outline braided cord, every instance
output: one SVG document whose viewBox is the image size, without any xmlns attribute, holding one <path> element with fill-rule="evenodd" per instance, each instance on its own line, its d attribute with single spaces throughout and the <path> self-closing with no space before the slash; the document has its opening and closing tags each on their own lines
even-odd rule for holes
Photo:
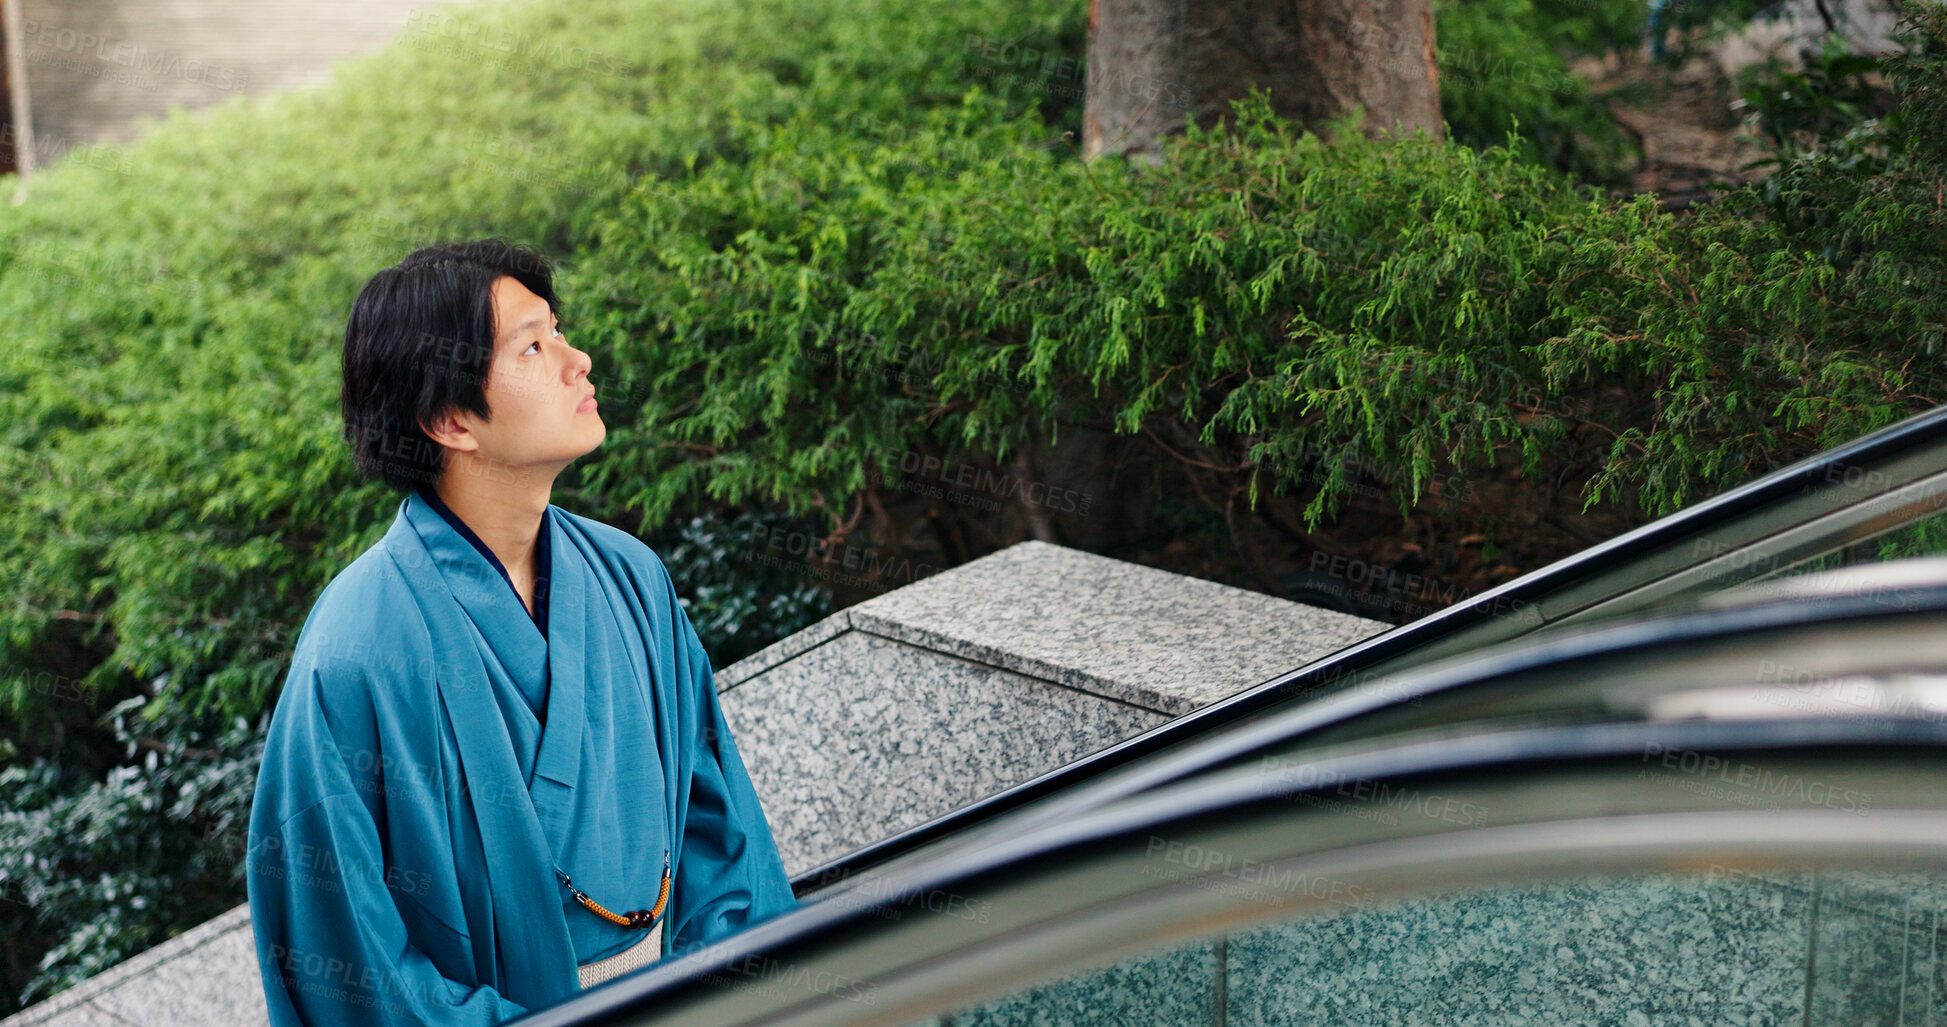
<svg viewBox="0 0 1947 1027">
<path fill-rule="evenodd" d="M 613 913 L 583 894 L 576 892 L 576 897 L 588 908 L 605 919 L 622 926 L 631 926 L 632 921 L 627 917 Z"/>
<path fill-rule="evenodd" d="M 661 917 L 670 891 L 670 878 L 666 870 L 659 891 L 658 899 L 650 912 L 653 917 Z"/>
<path fill-rule="evenodd" d="M 616 925 L 635 929 L 650 930 L 662 916 L 671 891 L 670 855 L 666 850 L 663 873 L 656 902 L 652 909 L 632 911 L 626 914 L 618 914 L 602 906 L 573 885 L 568 874 L 556 864 L 555 870 L 562 883 L 571 893 L 575 899 L 595 914 Z"/>
</svg>

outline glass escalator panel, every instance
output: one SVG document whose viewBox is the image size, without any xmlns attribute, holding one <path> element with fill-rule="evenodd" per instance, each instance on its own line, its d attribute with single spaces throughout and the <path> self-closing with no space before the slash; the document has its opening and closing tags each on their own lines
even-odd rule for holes
<svg viewBox="0 0 1947 1027">
<path fill-rule="evenodd" d="M 1841 860 L 1823 865 L 1751 867 L 1707 862 L 1676 872 L 1577 875 L 1519 885 L 1458 889 L 1403 901 L 1368 901 L 1352 890 L 1341 910 L 1190 942 L 953 1010 L 930 1022 L 957 1027 L 1117 1027 L 1133 1023 L 1212 1027 L 1475 1027 L 1489 1024 L 1546 1027 L 1682 1024 L 1801 1024 L 1819 1027 L 1931 1027 L 1947 1020 L 1947 867 L 1898 872 L 1854 867 Z"/>
</svg>

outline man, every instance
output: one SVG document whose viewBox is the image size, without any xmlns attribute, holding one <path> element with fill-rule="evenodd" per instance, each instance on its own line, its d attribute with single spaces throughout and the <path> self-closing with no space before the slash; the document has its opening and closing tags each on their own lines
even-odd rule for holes
<svg viewBox="0 0 1947 1027">
<path fill-rule="evenodd" d="M 387 533 L 330 581 L 307 616 L 270 726 L 249 824 L 248 896 L 272 1025 L 494 1024 L 556 1002 L 616 974 L 706 943 L 790 909 L 795 901 L 766 820 L 720 710 L 709 661 L 657 555 L 628 533 L 551 505 L 552 483 L 563 467 L 604 441 L 586 356 L 563 338 L 549 269 L 537 255 L 495 239 L 420 249 L 368 281 L 346 326 L 341 403 L 356 467 L 406 494 Z"/>
</svg>

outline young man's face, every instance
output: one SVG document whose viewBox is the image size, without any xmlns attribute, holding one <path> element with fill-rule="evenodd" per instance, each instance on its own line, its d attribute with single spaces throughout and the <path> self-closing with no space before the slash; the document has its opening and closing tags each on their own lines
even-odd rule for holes
<svg viewBox="0 0 1947 1027">
<path fill-rule="evenodd" d="M 492 421 L 483 421 L 463 410 L 451 416 L 440 427 L 462 426 L 465 432 L 435 431 L 433 437 L 466 455 L 456 457 L 501 470 L 495 477 L 505 481 L 504 471 L 537 468 L 550 479 L 560 467 L 597 447 L 605 439 L 606 427 L 595 407 L 583 405 L 595 390 L 586 377 L 592 364 L 587 354 L 571 346 L 557 330 L 557 322 L 546 301 L 513 278 L 504 275 L 495 281 L 491 293 L 496 329 L 492 361 L 484 391 Z"/>
</svg>

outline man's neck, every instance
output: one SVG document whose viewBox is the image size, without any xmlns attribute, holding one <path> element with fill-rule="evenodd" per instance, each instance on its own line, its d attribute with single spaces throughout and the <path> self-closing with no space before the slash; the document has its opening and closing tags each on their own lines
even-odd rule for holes
<svg viewBox="0 0 1947 1027">
<path fill-rule="evenodd" d="M 434 487 L 434 491 L 453 513 L 473 531 L 501 563 L 525 597 L 531 596 L 537 571 L 535 564 L 538 534 L 550 497 L 547 487 L 536 490 L 502 485 L 476 477 L 447 474 Z"/>
</svg>

